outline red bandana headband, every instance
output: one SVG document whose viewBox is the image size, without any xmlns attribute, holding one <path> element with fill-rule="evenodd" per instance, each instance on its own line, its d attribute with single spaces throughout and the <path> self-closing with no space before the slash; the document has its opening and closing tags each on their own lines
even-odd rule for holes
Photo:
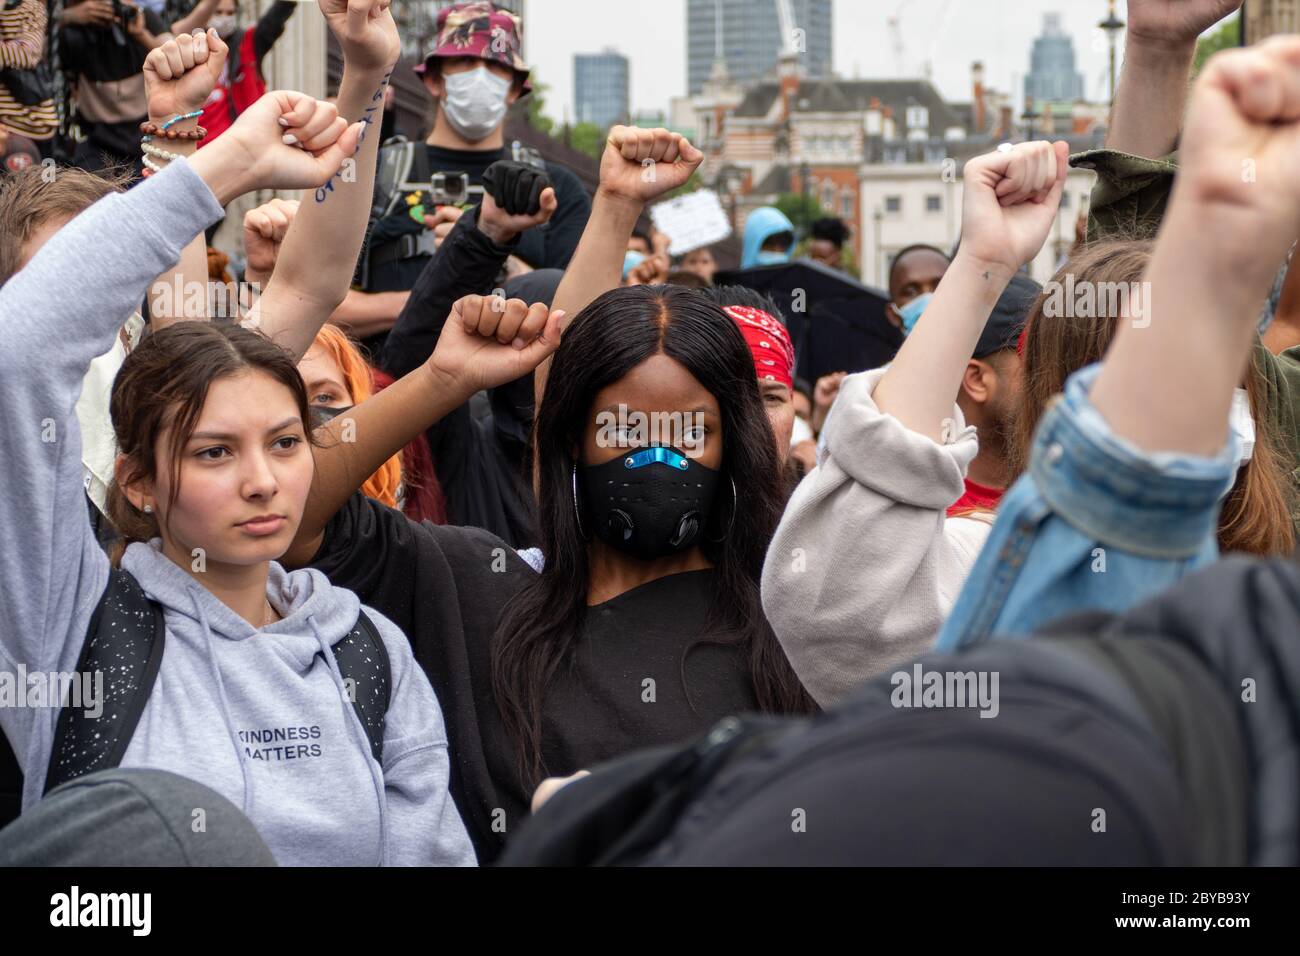
<svg viewBox="0 0 1300 956">
<path fill-rule="evenodd" d="M 774 380 L 792 389 L 795 357 L 794 349 L 787 330 L 778 320 L 765 311 L 745 306 L 724 306 L 723 310 L 735 321 L 746 340 L 753 355 L 757 377 L 761 380 Z"/>
</svg>

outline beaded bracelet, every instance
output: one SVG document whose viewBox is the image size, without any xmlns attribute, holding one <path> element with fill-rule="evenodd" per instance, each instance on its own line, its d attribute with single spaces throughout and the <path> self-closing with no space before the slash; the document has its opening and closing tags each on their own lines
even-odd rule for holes
<svg viewBox="0 0 1300 956">
<path fill-rule="evenodd" d="M 146 157 L 151 157 L 155 159 L 162 160 L 169 162 L 181 158 L 179 154 L 165 150 L 148 142 L 142 142 L 142 151 Z"/>
<path fill-rule="evenodd" d="M 151 137 L 156 136 L 168 139 L 202 140 L 207 132 L 205 128 L 198 126 L 190 130 L 177 130 L 172 128 L 177 124 L 184 121 L 197 118 L 203 114 L 201 110 L 183 114 L 179 114 L 159 125 L 150 121 L 146 121 L 140 124 L 141 133 Z"/>
<path fill-rule="evenodd" d="M 207 130 L 201 126 L 186 130 L 169 129 L 165 130 L 150 121 L 140 124 L 140 132 L 146 136 L 175 140 L 203 140 L 207 134 Z"/>
</svg>

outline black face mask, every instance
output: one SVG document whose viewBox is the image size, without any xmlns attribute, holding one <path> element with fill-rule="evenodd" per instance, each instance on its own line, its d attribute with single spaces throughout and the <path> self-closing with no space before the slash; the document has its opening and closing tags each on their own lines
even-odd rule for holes
<svg viewBox="0 0 1300 956">
<path fill-rule="evenodd" d="M 312 415 L 312 429 L 321 427 L 340 415 L 344 414 L 352 410 L 354 406 L 338 407 L 340 408 L 317 406 L 312 406 L 310 411 Z"/>
<path fill-rule="evenodd" d="M 581 492 L 586 506 L 580 511 L 583 528 L 611 546 L 647 561 L 684 550 L 703 541 L 720 474 L 664 445 L 631 450 L 601 465 L 581 466 Z"/>
</svg>

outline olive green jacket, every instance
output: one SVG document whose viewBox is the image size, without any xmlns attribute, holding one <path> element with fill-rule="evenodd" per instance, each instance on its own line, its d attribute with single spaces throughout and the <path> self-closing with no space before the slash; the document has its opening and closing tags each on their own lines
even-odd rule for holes
<svg viewBox="0 0 1300 956">
<path fill-rule="evenodd" d="M 1088 242 L 1109 239 L 1153 239 L 1163 217 L 1178 167 L 1176 152 L 1159 159 L 1151 159 L 1108 149 L 1095 149 L 1076 154 L 1071 159 L 1071 166 L 1094 170 L 1098 176 L 1091 195 L 1087 235 Z M 1258 343 L 1252 358 L 1266 385 L 1265 405 L 1270 421 L 1256 427 L 1272 427 L 1282 453 L 1284 469 L 1290 473 L 1293 491 L 1291 510 L 1294 525 L 1300 540 L 1300 345 L 1275 356 Z"/>
</svg>

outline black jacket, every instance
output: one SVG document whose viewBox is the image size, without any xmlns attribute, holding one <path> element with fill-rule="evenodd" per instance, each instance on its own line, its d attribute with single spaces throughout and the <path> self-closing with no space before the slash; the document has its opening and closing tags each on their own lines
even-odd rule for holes
<svg viewBox="0 0 1300 956">
<path fill-rule="evenodd" d="M 431 427 L 426 433 L 437 478 L 445 498 L 448 524 L 484 528 L 518 548 L 536 546 L 535 509 L 524 474 L 533 410 L 533 379 L 532 374 L 489 392 L 487 401 L 463 405 Z M 454 301 L 468 294 L 491 294 L 505 260 L 518 243 L 500 246 L 476 228 L 476 208 L 464 214 L 423 269 L 397 321 L 376 358 L 376 365 L 397 379 L 418 368 L 433 351 Z M 509 281 L 505 293 L 549 303 L 561 272 L 544 270 Z"/>
</svg>

